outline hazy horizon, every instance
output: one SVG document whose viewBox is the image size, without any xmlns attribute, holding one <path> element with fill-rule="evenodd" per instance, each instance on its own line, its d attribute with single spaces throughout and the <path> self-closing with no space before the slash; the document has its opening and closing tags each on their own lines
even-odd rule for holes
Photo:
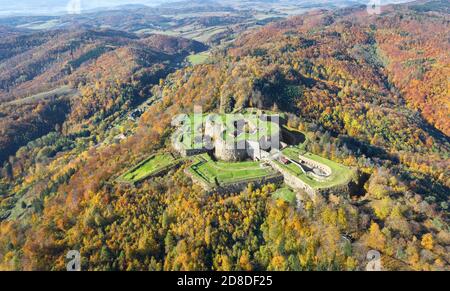
<svg viewBox="0 0 450 291">
<path fill-rule="evenodd" d="M 79 8 L 83 11 L 101 8 L 113 8 L 117 6 L 135 4 L 141 4 L 149 6 L 155 6 L 163 3 L 174 2 L 178 0 L 89 0 L 91 1 L 83 0 L 48 0 L 44 1 L 38 0 L 35 1 L 31 0 L 21 0 L 13 2 L 9 0 L 0 0 L 0 16 L 17 15 L 27 15 L 58 14 L 71 13 L 75 9 Z"/>
<path fill-rule="evenodd" d="M 71 14 L 83 12 L 96 9 L 111 9 L 117 6 L 139 4 L 149 6 L 156 6 L 165 3 L 176 2 L 180 2 L 184 0 L 88 0 L 24 0 L 20 0 L 13 2 L 10 0 L 0 0 L 0 16 L 26 16 L 49 15 Z M 381 0 L 381 5 L 393 3 L 409 2 L 414 0 Z M 346 1 L 344 0 L 312 0 L 311 3 L 318 2 L 329 2 L 329 4 Z M 299 4 L 309 2 L 305 0 L 298 0 Z M 365 3 L 366 1 L 362 0 L 353 0 L 355 2 Z M 287 2 L 290 0 L 277 0 L 281 2 Z M 368 5 L 371 0 L 367 0 Z M 351 2 L 352 0 L 347 0 Z"/>
</svg>

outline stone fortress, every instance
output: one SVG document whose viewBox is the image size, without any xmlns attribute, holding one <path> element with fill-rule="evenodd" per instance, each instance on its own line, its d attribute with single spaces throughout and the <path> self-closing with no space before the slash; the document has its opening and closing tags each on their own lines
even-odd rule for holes
<svg viewBox="0 0 450 291">
<path fill-rule="evenodd" d="M 185 116 L 173 137 L 173 148 L 184 157 L 193 157 L 203 154 L 207 154 L 216 160 L 229 163 L 230 167 L 241 162 L 248 160 L 259 162 L 261 167 L 271 167 L 283 176 L 285 184 L 294 189 L 304 191 L 312 197 L 319 193 L 323 194 L 338 189 L 344 196 L 348 190 L 350 180 L 349 169 L 333 162 L 300 150 L 294 146 L 288 146 L 283 138 L 286 127 L 280 125 L 279 115 L 267 114 L 261 111 L 251 111 L 251 113 L 233 115 L 215 114 L 196 116 Z M 245 180 L 234 183 L 246 187 Z M 197 181 L 203 188 L 206 183 Z M 200 178 L 193 175 L 194 182 Z M 237 191 L 236 186 L 229 191 Z M 220 192 L 227 192 L 225 188 Z M 345 173 L 345 179 L 341 179 Z"/>
<path fill-rule="evenodd" d="M 246 115 L 238 114 L 223 115 L 213 114 L 202 116 L 200 121 L 195 122 L 195 117 L 187 117 L 173 137 L 173 148 L 184 157 L 188 157 L 208 152 L 213 153 L 216 159 L 229 162 L 236 162 L 243 161 L 247 159 L 260 160 L 264 157 L 268 157 L 270 150 L 275 150 L 280 148 L 280 127 L 278 122 L 272 122 L 273 116 L 255 113 Z"/>
</svg>

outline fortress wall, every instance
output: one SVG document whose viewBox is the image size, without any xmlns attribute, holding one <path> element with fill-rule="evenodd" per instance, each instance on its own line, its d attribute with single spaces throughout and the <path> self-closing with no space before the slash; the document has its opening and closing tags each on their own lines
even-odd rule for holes
<svg viewBox="0 0 450 291">
<path fill-rule="evenodd" d="M 224 141 L 219 139 L 220 140 L 216 140 L 215 147 L 215 154 L 216 158 L 221 160 L 230 162 L 237 161 L 241 161 L 247 158 L 247 150 L 245 146 L 243 146 L 243 149 L 238 149 L 235 147 L 233 147 L 228 144 Z"/>
<path fill-rule="evenodd" d="M 332 172 L 331 168 L 323 164 L 308 158 L 301 155 L 299 157 L 300 161 L 302 161 L 310 167 L 313 168 L 318 168 L 325 172 L 329 177 L 332 173 Z"/>
<path fill-rule="evenodd" d="M 311 198 L 312 199 L 316 196 L 316 191 L 310 186 L 294 175 L 287 171 L 281 167 L 275 162 L 271 160 L 270 160 L 268 161 L 273 168 L 277 170 L 284 176 L 284 180 L 285 184 L 294 189 L 299 190 L 305 191 Z"/>
<path fill-rule="evenodd" d="M 188 171 L 188 167 L 184 172 L 194 183 L 194 184 L 198 185 L 203 188 L 203 189 L 207 191 L 211 191 L 213 189 L 210 185 L 210 184 L 203 180 L 198 178 L 194 175 Z"/>
<path fill-rule="evenodd" d="M 257 188 L 261 187 L 267 184 L 280 184 L 284 181 L 282 175 L 278 173 L 269 177 L 265 177 L 260 179 L 248 180 L 237 183 L 227 185 L 219 186 L 212 186 L 204 180 L 200 179 L 191 173 L 186 169 L 185 174 L 192 179 L 193 183 L 201 187 L 210 194 L 215 193 L 222 194 L 239 193 L 243 191 L 247 188 L 249 184 L 253 184 Z"/>
<path fill-rule="evenodd" d="M 172 145 L 175 151 L 176 151 L 183 157 L 187 157 L 187 152 L 184 146 L 179 142 L 173 142 Z"/>
<path fill-rule="evenodd" d="M 316 195 L 320 195 L 324 197 L 329 197 L 330 194 L 332 194 L 343 197 L 350 198 L 350 190 L 349 183 L 328 188 L 318 189 L 314 189 L 310 186 L 294 175 L 284 169 L 274 162 L 270 160 L 269 162 L 271 166 L 283 174 L 285 184 L 294 189 L 299 190 L 305 191 L 313 200 Z"/>
<path fill-rule="evenodd" d="M 157 172 L 156 172 L 151 175 L 150 175 L 144 179 L 141 180 L 135 183 L 135 185 L 139 184 L 145 181 L 156 177 L 160 177 L 165 175 L 169 173 L 172 170 L 176 168 L 181 165 L 182 161 L 177 161 L 163 168 Z"/>
<path fill-rule="evenodd" d="M 318 175 L 313 172 L 309 172 L 308 175 L 312 176 L 315 180 L 324 182 L 328 180 L 329 176 L 327 177 L 322 176 Z"/>
<path fill-rule="evenodd" d="M 261 149 L 268 151 L 276 147 L 280 148 L 280 145 L 281 141 L 280 137 L 275 134 L 273 135 L 265 138 L 261 138 L 259 141 L 259 145 Z"/>
<path fill-rule="evenodd" d="M 278 174 L 273 176 L 255 180 L 250 180 L 223 186 L 220 187 L 211 191 L 212 192 L 222 194 L 239 193 L 243 191 L 247 188 L 249 184 L 253 184 L 254 188 L 259 188 L 265 185 L 270 184 L 280 184 L 284 182 L 282 174 Z"/>
<path fill-rule="evenodd" d="M 262 150 L 261 152 L 260 144 L 257 142 L 251 141 L 247 141 L 247 153 L 249 157 L 255 161 L 258 160 L 262 159 Z"/>
<path fill-rule="evenodd" d="M 285 184 L 290 187 L 297 190 L 300 190 L 305 191 L 313 200 L 316 195 L 317 194 L 315 190 L 307 184 L 302 181 L 298 178 L 291 174 L 287 172 L 285 172 L 284 174 L 283 172 Z"/>
<path fill-rule="evenodd" d="M 175 144 L 174 143 L 173 147 L 182 157 L 187 158 L 185 157 L 190 157 L 198 155 L 205 153 L 209 152 L 208 151 L 207 149 L 187 149 L 183 147 L 185 146 L 178 146 Z"/>
<path fill-rule="evenodd" d="M 208 151 L 207 149 L 188 149 L 190 150 L 185 150 L 185 157 L 189 157 L 199 155 L 205 153 L 209 152 Z"/>
<path fill-rule="evenodd" d="M 189 157 L 202 154 L 205 153 L 206 153 L 210 150 L 204 148 L 198 149 L 186 149 L 186 148 L 181 142 L 177 141 L 173 141 L 172 144 L 173 149 L 177 152 L 183 157 Z"/>
</svg>

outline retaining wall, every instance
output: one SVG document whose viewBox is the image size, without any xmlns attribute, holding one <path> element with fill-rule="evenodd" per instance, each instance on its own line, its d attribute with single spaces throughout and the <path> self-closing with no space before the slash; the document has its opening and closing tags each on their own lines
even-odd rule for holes
<svg viewBox="0 0 450 291">
<path fill-rule="evenodd" d="M 285 184 L 294 189 L 298 190 L 302 190 L 306 192 L 311 198 L 312 199 L 316 196 L 316 192 L 312 187 L 305 183 L 300 179 L 293 174 L 283 168 L 274 161 L 270 160 L 269 159 L 269 164 L 275 169 L 279 171 L 284 177 L 284 180 Z"/>
<path fill-rule="evenodd" d="M 233 147 L 233 144 L 230 144 L 222 140 L 216 140 L 215 145 L 215 155 L 217 159 L 230 162 L 239 161 L 245 160 L 248 156 L 245 142 L 244 140 L 241 144 L 235 144 Z M 239 145 L 240 149 L 237 149 Z"/>
<path fill-rule="evenodd" d="M 333 173 L 332 172 L 331 168 L 323 164 L 308 158 L 304 156 L 300 155 L 299 158 L 300 162 L 302 162 L 302 161 L 311 168 L 317 168 L 325 172 L 327 176 L 329 176 Z"/>
<path fill-rule="evenodd" d="M 235 193 L 239 193 L 243 191 L 247 188 L 249 184 L 253 184 L 257 188 L 261 187 L 267 184 L 281 184 L 284 180 L 282 173 L 277 173 L 270 176 L 257 179 L 251 179 L 235 183 L 225 184 L 227 185 L 214 186 L 193 174 L 186 168 L 185 172 L 193 181 L 195 185 L 196 184 L 202 187 L 206 191 L 211 194 L 213 193 L 226 194 Z"/>
<path fill-rule="evenodd" d="M 280 174 L 282 173 L 278 173 L 268 177 L 266 177 L 259 179 L 248 180 L 237 183 L 230 184 L 221 186 L 216 188 L 211 191 L 210 192 L 222 194 L 237 193 L 239 193 L 243 191 L 247 188 L 249 184 L 253 184 L 254 188 L 259 188 L 265 185 L 270 184 L 281 184 L 284 180 L 283 175 Z"/>
</svg>

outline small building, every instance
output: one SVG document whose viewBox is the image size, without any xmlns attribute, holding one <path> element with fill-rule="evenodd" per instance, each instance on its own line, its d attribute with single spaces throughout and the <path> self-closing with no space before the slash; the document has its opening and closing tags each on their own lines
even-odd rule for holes
<svg viewBox="0 0 450 291">
<path fill-rule="evenodd" d="M 290 162 L 286 157 L 282 156 L 280 158 L 280 162 L 285 165 L 289 164 Z"/>
</svg>

